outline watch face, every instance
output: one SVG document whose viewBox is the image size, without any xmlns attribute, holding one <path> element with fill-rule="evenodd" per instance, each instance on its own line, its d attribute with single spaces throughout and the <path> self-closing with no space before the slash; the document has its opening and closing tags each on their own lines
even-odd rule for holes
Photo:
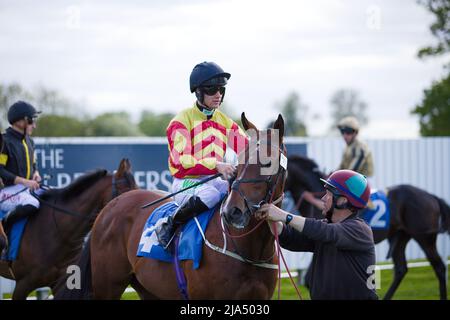
<svg viewBox="0 0 450 320">
<path fill-rule="evenodd" d="M 286 225 L 290 223 L 293 218 L 292 214 L 287 214 L 286 219 Z"/>
</svg>

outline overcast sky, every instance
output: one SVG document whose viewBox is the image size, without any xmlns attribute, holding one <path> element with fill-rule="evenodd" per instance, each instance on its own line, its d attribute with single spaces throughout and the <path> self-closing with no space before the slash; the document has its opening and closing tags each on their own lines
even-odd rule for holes
<svg viewBox="0 0 450 320">
<path fill-rule="evenodd" d="M 419 60 L 416 56 L 418 48 L 435 43 L 429 29 L 434 17 L 414 0 L 297 1 L 278 0 L 194 1 L 34 1 L 0 0 L 0 82 L 5 84 L 15 81 L 30 89 L 39 85 L 59 90 L 71 99 L 84 102 L 87 111 L 93 115 L 108 111 L 129 111 L 136 120 L 143 109 L 177 112 L 191 105 L 195 98 L 189 91 L 189 75 L 195 64 L 204 61 L 215 61 L 231 74 L 225 99 L 238 115 L 244 110 L 249 119 L 260 127 L 277 117 L 275 105 L 285 99 L 289 92 L 296 91 L 309 109 L 306 123 L 310 135 L 324 135 L 329 127 L 330 97 L 338 88 L 355 88 L 369 105 L 369 125 L 360 132 L 365 138 L 418 137 L 418 118 L 409 114 L 410 110 L 421 101 L 423 89 L 442 76 L 443 59 Z"/>
</svg>

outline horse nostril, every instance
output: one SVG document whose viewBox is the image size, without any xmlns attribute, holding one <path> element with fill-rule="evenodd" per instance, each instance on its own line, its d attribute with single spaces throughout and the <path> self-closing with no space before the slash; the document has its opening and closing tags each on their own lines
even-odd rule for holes
<svg viewBox="0 0 450 320">
<path fill-rule="evenodd" d="M 236 207 L 232 207 L 234 208 L 230 208 L 226 213 L 226 216 L 228 216 L 229 220 L 234 221 L 239 218 L 242 214 L 241 210 L 238 208 Z"/>
<path fill-rule="evenodd" d="M 231 213 L 231 215 L 233 218 L 237 218 L 241 216 L 242 215 L 242 211 L 238 208 L 235 207 L 235 209 L 234 207 Z"/>
</svg>

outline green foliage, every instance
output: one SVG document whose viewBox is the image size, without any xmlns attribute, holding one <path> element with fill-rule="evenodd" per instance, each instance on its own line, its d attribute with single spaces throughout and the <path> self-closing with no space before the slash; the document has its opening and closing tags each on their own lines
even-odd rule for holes
<svg viewBox="0 0 450 320">
<path fill-rule="evenodd" d="M 33 133 L 34 136 L 49 137 L 62 137 L 85 136 L 86 134 L 86 122 L 72 116 L 67 116 L 48 114 L 50 115 L 44 115 L 38 118 L 37 127 Z"/>
<path fill-rule="evenodd" d="M 422 136 L 450 136 L 450 71 L 447 76 L 442 80 L 433 82 L 431 88 L 424 90 L 424 96 L 422 102 L 411 112 L 420 116 L 420 132 Z"/>
<path fill-rule="evenodd" d="M 166 136 L 166 129 L 168 125 L 171 120 L 175 115 L 171 113 L 167 113 L 157 114 L 151 111 L 146 110 L 142 112 L 140 121 L 138 125 L 141 132 L 147 136 Z"/>
<path fill-rule="evenodd" d="M 366 112 L 368 107 L 367 103 L 362 100 L 359 96 L 359 94 L 356 90 L 350 89 L 340 89 L 333 95 L 330 101 L 331 107 L 331 113 L 332 121 L 331 130 L 337 130 L 336 127 L 341 119 L 347 116 L 353 116 L 357 118 L 361 126 L 362 126 L 368 123 L 368 118 Z"/>
<path fill-rule="evenodd" d="M 87 136 L 141 136 L 142 134 L 139 130 L 136 125 L 131 122 L 129 114 L 125 112 L 118 112 L 112 113 L 104 113 L 98 116 L 89 122 L 86 130 Z"/>
<path fill-rule="evenodd" d="M 430 46 L 425 47 L 420 49 L 418 53 L 418 57 L 422 58 L 430 56 L 436 56 L 445 54 L 450 52 L 450 2 L 447 0 L 420 0 L 418 2 L 431 12 L 434 16 L 435 20 L 430 27 L 430 31 L 437 40 L 437 44 Z"/>
</svg>

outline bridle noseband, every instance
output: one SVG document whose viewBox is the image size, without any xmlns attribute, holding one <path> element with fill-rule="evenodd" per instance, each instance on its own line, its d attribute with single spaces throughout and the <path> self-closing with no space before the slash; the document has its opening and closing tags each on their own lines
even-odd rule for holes
<svg viewBox="0 0 450 320">
<path fill-rule="evenodd" d="M 271 175 L 265 178 L 238 179 L 233 182 L 231 186 L 231 190 L 236 191 L 244 201 L 246 207 L 250 214 L 254 214 L 258 210 L 260 209 L 262 205 L 268 203 L 272 203 L 275 189 L 278 183 L 281 174 L 282 181 L 284 182 L 286 171 L 280 164 L 277 172 L 275 175 Z M 266 183 L 267 187 L 266 193 L 263 199 L 257 204 L 249 200 L 245 194 L 239 189 L 240 184 L 244 184 L 245 183 Z M 279 149 L 280 153 L 284 155 L 284 150 L 285 148 L 283 144 Z M 249 164 L 249 161 L 247 161 L 243 170 L 243 172 L 246 170 Z M 256 150 L 259 151 L 259 142 Z"/>
</svg>

